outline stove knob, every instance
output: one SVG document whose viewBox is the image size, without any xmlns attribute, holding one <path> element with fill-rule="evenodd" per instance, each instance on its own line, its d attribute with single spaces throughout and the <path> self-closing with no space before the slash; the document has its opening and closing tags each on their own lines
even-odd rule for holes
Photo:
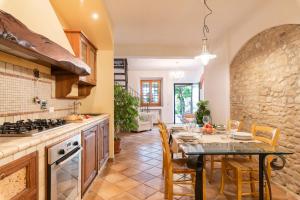
<svg viewBox="0 0 300 200">
<path fill-rule="evenodd" d="M 65 150 L 64 149 L 60 149 L 58 152 L 59 155 L 64 155 L 65 154 Z"/>
<path fill-rule="evenodd" d="M 78 146 L 80 144 L 78 143 L 80 142 L 76 141 L 74 143 L 73 141 L 73 146 Z"/>
</svg>

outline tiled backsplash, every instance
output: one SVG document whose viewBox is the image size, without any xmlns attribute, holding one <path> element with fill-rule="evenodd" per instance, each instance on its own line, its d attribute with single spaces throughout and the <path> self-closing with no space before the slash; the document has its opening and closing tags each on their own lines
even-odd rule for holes
<svg viewBox="0 0 300 200">
<path fill-rule="evenodd" d="M 40 77 L 37 81 L 34 78 L 32 69 L 22 67 L 1 61 L 0 62 L 0 124 L 6 121 L 14 122 L 21 119 L 51 118 L 59 118 L 68 115 L 72 110 L 73 100 L 55 99 L 52 95 L 55 89 L 54 85 L 55 81 L 53 76 L 52 78 L 49 74 L 40 73 Z M 47 107 L 48 108 L 53 106 L 55 111 L 50 114 L 48 110 L 41 110 L 40 105 L 33 102 L 33 98 L 36 96 L 48 102 Z"/>
</svg>

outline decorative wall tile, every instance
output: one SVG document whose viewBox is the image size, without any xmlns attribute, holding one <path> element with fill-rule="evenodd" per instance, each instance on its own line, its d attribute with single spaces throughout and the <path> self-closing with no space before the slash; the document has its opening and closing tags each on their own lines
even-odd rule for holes
<svg viewBox="0 0 300 200">
<path fill-rule="evenodd" d="M 40 73 L 40 80 L 35 80 L 33 76 L 33 70 L 0 61 L 0 125 L 5 121 L 14 122 L 18 120 L 34 119 L 39 118 L 60 118 L 65 116 L 69 114 L 72 110 L 73 100 L 68 100 L 56 99 L 52 96 L 52 92 L 55 80 L 54 78 L 47 74 Z M 46 110 L 41 110 L 40 105 L 33 102 L 33 98 L 37 96 L 41 99 L 45 100 L 49 103 L 47 107 L 54 107 L 56 111 L 54 113 L 50 113 Z"/>
</svg>

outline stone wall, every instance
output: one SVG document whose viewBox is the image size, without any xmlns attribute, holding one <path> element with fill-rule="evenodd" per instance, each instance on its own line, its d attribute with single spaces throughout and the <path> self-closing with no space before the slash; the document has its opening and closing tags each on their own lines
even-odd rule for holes
<svg viewBox="0 0 300 200">
<path fill-rule="evenodd" d="M 284 25 L 272 28 L 260 33 L 247 42 L 236 55 L 230 67 L 230 93 L 231 119 L 243 119 L 245 124 L 244 129 L 249 131 L 252 123 L 255 123 L 280 128 L 281 134 L 279 144 L 281 147 L 295 152 L 292 156 L 288 156 L 286 168 L 273 175 L 272 180 L 284 186 L 296 194 L 300 195 L 300 101 L 300 25 Z"/>
</svg>

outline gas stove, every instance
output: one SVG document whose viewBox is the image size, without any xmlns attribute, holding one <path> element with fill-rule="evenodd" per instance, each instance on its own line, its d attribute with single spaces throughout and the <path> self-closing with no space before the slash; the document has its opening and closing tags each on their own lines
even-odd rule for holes
<svg viewBox="0 0 300 200">
<path fill-rule="evenodd" d="M 8 122 L 4 122 L 0 127 L 0 137 L 10 137 L 8 136 L 15 137 L 19 137 L 34 136 L 48 130 L 52 130 L 62 126 L 66 124 L 66 121 L 62 119 L 37 119 L 33 120 L 27 119 L 26 121 L 24 120 L 20 120 L 14 123 Z"/>
</svg>

